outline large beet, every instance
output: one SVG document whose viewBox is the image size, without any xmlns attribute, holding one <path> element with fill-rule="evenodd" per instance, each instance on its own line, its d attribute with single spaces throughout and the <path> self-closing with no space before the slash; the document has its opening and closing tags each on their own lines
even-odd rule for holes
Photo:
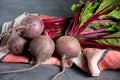
<svg viewBox="0 0 120 80">
<path fill-rule="evenodd" d="M 73 58 L 78 56 L 79 52 L 81 51 L 81 47 L 80 44 L 76 38 L 69 36 L 63 36 L 59 38 L 58 38 L 56 42 L 56 50 L 58 53 L 59 54 L 62 56 L 66 56 L 65 60 L 66 59 Z"/>
<path fill-rule="evenodd" d="M 34 57 L 36 62 L 40 62 L 44 61 L 50 57 L 51 57 L 55 49 L 55 45 L 52 39 L 51 38 L 44 35 L 39 37 L 38 37 L 32 40 L 32 42 L 30 44 L 30 49 L 31 53 Z"/>
<path fill-rule="evenodd" d="M 61 63 L 62 71 L 54 76 L 52 80 L 55 80 L 57 76 L 58 76 L 64 72 L 65 70 L 64 63 L 66 59 L 69 59 L 77 57 L 81 51 L 81 47 L 80 44 L 76 38 L 69 36 L 61 36 L 61 37 L 57 39 L 56 44 L 56 51 L 61 57 Z"/>
</svg>

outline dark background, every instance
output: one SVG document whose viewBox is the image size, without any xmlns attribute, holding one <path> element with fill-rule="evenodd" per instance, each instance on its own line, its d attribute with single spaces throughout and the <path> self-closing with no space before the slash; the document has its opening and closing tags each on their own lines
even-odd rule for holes
<svg viewBox="0 0 120 80">
<path fill-rule="evenodd" d="M 4 22 L 12 20 L 24 12 L 35 13 L 43 14 L 47 14 L 52 16 L 65 17 L 73 16 L 73 14 L 70 9 L 71 5 L 75 3 L 78 3 L 78 0 L 0 0 L 0 25 L 2 25 Z M 39 67 L 33 70 L 25 72 L 19 73 L 10 74 L 0 75 L 0 80 L 51 80 L 51 79 L 54 75 L 60 71 L 59 67 L 50 65 L 40 65 Z M 71 68 L 67 68 L 65 72 L 55 80 L 120 80 L 120 70 L 107 70 L 103 71 L 99 77 L 91 77 L 91 75 L 84 72 L 76 66 L 74 64 Z M 14 70 L 19 69 L 30 67 L 30 65 L 29 64 L 15 63 L 0 63 L 0 71 L 10 70 Z M 1 27 L 0 28 L 1 30 Z"/>
</svg>

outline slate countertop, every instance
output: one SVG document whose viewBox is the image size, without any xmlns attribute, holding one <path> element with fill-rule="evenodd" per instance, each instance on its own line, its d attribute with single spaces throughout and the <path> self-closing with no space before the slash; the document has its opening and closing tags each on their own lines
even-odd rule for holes
<svg viewBox="0 0 120 80">
<path fill-rule="evenodd" d="M 78 0 L 0 0 L 0 25 L 4 24 L 2 23 L 4 22 L 12 20 L 24 12 L 35 13 L 43 14 L 47 14 L 52 16 L 65 17 L 73 16 L 73 14 L 70 9 L 71 5 L 74 3 L 78 3 Z M 39 67 L 33 70 L 25 72 L 20 73 L 8 74 L 0 75 L 0 80 L 51 80 L 51 79 L 54 75 L 60 71 L 60 68 L 57 66 L 44 65 L 40 65 Z M 71 68 L 67 68 L 65 72 L 55 80 L 120 80 L 120 70 L 107 70 L 103 71 L 99 77 L 90 77 L 92 76 L 84 72 L 76 66 L 74 64 Z M 0 71 L 8 70 L 12 70 L 26 68 L 31 66 L 29 64 L 15 63 L 0 63 Z M 0 29 L 1 31 L 1 26 Z"/>
</svg>

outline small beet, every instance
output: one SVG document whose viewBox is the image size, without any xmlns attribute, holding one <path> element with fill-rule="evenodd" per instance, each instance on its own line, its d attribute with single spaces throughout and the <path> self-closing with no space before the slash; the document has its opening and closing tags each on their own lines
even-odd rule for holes
<svg viewBox="0 0 120 80">
<path fill-rule="evenodd" d="M 8 43 L 8 46 L 11 53 L 17 55 L 22 55 L 27 52 L 28 48 L 28 41 L 25 39 L 19 36 L 14 36 L 16 37 L 11 38 Z"/>
</svg>

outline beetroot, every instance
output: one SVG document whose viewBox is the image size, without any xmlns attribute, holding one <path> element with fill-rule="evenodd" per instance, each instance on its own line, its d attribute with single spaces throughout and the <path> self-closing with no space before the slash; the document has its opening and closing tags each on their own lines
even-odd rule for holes
<svg viewBox="0 0 120 80">
<path fill-rule="evenodd" d="M 51 57 L 55 49 L 55 44 L 51 38 L 47 36 L 43 35 L 41 36 L 36 38 L 32 40 L 32 42 L 30 44 L 30 51 L 33 56 L 34 56 L 34 60 L 38 63 L 40 63 Z"/>
<path fill-rule="evenodd" d="M 58 38 L 56 42 L 56 51 L 59 52 L 57 53 L 61 55 L 61 57 L 66 56 L 65 59 L 69 59 L 72 58 L 77 57 L 79 53 L 81 50 L 80 44 L 79 43 L 77 39 L 73 37 L 67 36 L 63 36 L 59 38 Z"/>
<path fill-rule="evenodd" d="M 55 80 L 56 77 L 65 71 L 65 67 L 63 65 L 65 60 L 68 59 L 74 58 L 78 56 L 81 51 L 81 47 L 77 39 L 73 37 L 69 36 L 61 36 L 61 37 L 57 39 L 56 44 L 56 51 L 59 55 L 60 53 L 61 58 L 61 62 L 62 70 L 61 72 L 54 76 L 52 80 Z"/>
<path fill-rule="evenodd" d="M 11 33 L 15 31 L 16 32 L 20 34 L 21 36 L 22 34 L 22 37 L 30 39 L 32 39 L 41 35 L 44 30 L 44 26 L 43 21 L 38 17 L 40 16 L 31 15 L 26 16 L 23 20 L 22 20 L 20 25 L 12 28 L 5 32 L 0 36 L 0 40 L 5 37 L 8 36 L 13 35 Z M 1 41 L 4 42 L 6 41 Z"/>
<path fill-rule="evenodd" d="M 27 38 L 34 38 L 40 36 L 40 35 L 43 31 L 44 30 L 44 26 L 43 21 L 38 17 L 40 16 L 31 15 L 29 15 L 25 17 L 22 21 L 20 25 L 25 26 L 25 28 L 23 30 L 23 36 Z"/>
<path fill-rule="evenodd" d="M 8 71 L 0 72 L 0 74 L 6 74 L 10 73 L 21 72 L 31 70 L 37 67 L 41 64 L 41 62 L 45 61 L 51 57 L 55 49 L 55 44 L 51 38 L 47 36 L 43 35 L 43 36 L 36 37 L 36 38 L 32 40 L 29 47 L 30 49 L 30 51 L 33 57 L 33 61 L 34 65 L 32 67 L 25 69 L 12 71 Z"/>
<path fill-rule="evenodd" d="M 18 36 L 11 38 L 8 43 L 8 46 L 11 53 L 17 55 L 21 55 L 27 52 L 28 46 L 28 41 L 25 39 L 19 36 Z"/>
<path fill-rule="evenodd" d="M 25 38 L 32 39 L 41 35 L 44 30 L 44 26 L 43 21 L 38 17 L 40 16 L 31 15 L 26 16 L 23 20 L 22 20 L 20 25 L 12 28 L 5 32 L 0 36 L 1 45 L 5 46 L 8 45 L 7 40 L 10 40 L 8 38 L 11 36 L 15 36 L 11 33 L 16 33 L 14 34 L 18 33 L 17 36 L 21 35 L 21 36 Z M 13 41 L 10 45 L 11 46 L 12 46 L 12 47 L 10 49 L 14 54 L 21 54 L 23 51 L 23 49 L 21 48 L 18 49 L 17 47 L 12 49 L 12 48 L 13 47 L 16 47 L 13 45 L 13 46 L 11 45 L 13 44 Z M 14 43 L 16 45 L 17 44 L 18 46 L 19 43 L 16 42 Z M 21 45 L 25 43 L 20 43 L 20 46 Z M 6 36 L 8 36 L 7 38 L 6 40 Z M 24 40 L 23 42 L 25 42 Z M 16 50 L 17 49 L 19 50 Z"/>
</svg>

